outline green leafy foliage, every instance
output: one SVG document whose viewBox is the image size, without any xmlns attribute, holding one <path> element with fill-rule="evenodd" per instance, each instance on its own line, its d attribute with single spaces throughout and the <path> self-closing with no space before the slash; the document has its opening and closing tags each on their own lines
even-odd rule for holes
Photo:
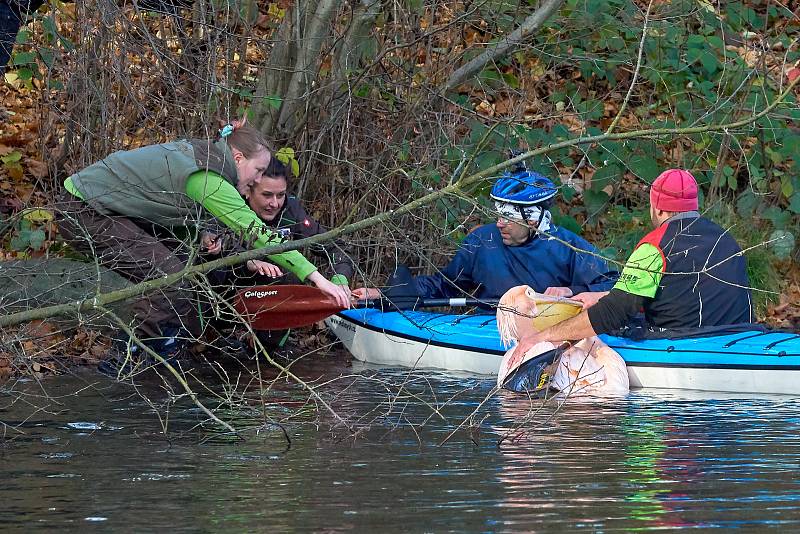
<svg viewBox="0 0 800 534">
<path fill-rule="evenodd" d="M 772 251 L 779 260 L 785 260 L 791 257 L 795 247 L 796 241 L 794 234 L 788 231 L 782 229 L 778 229 L 771 233 L 769 237 Z"/>
<path fill-rule="evenodd" d="M 787 231 L 800 225 L 800 136 L 786 117 L 800 121 L 800 110 L 791 98 L 772 116 L 760 118 L 753 128 L 727 132 L 702 132 L 678 139 L 670 137 L 601 142 L 583 149 L 562 148 L 528 164 L 557 181 L 583 164 L 587 168 L 576 177 L 585 181 L 582 188 L 561 187 L 562 201 L 570 205 L 556 214 L 556 223 L 577 231 L 583 226 L 601 224 L 606 234 L 612 228 L 628 236 L 625 224 L 632 224 L 630 236 L 641 236 L 642 224 L 622 221 L 643 219 L 621 206 L 643 206 L 648 200 L 639 193 L 666 168 L 690 168 L 702 185 L 701 198 L 710 192 L 714 203 L 731 203 L 737 215 L 750 221 L 754 232 Z M 778 4 L 756 12 L 752 3 L 734 2 L 723 5 L 694 0 L 652 4 L 639 75 L 616 131 L 722 123 L 745 118 L 774 100 L 784 82 L 776 83 L 781 62 L 800 60 L 797 51 L 759 57 L 748 43 L 755 37 L 773 43 L 792 43 L 795 39 L 779 21 L 793 14 Z M 511 148 L 540 148 L 581 136 L 603 133 L 620 110 L 623 95 L 627 93 L 642 34 L 642 10 L 628 0 L 566 1 L 559 17 L 554 17 L 525 50 L 516 52 L 510 62 L 495 64 L 479 76 L 482 98 L 498 102 L 525 84 L 519 74 L 529 74 L 522 65 L 542 65 L 542 76 L 553 76 L 541 98 L 553 120 L 545 125 L 523 123 L 487 136 L 487 121 L 470 122 L 467 142 L 459 143 L 460 153 L 471 154 L 478 170 L 494 164 Z M 621 252 L 631 243 L 615 243 Z M 499 2 L 494 9 L 512 9 Z M 497 17 L 493 19 L 500 26 L 504 19 Z"/>
<path fill-rule="evenodd" d="M 22 154 L 19 150 L 14 150 L 3 156 L 0 156 L 0 162 L 7 173 L 13 178 L 21 178 L 24 172 L 22 165 L 21 164 Z"/>
<path fill-rule="evenodd" d="M 42 249 L 47 237 L 44 227 L 52 218 L 52 214 L 48 212 L 49 217 L 43 220 L 36 217 L 39 212 L 44 212 L 44 210 L 33 210 L 35 213 L 31 216 L 32 211 L 24 214 L 17 224 L 9 243 L 9 248 L 17 252 L 34 251 L 38 251 Z"/>
<path fill-rule="evenodd" d="M 12 83 L 20 83 L 28 89 L 33 89 L 32 79 L 46 80 L 51 89 L 63 90 L 63 83 L 56 79 L 52 79 L 52 71 L 60 56 L 61 50 L 68 52 L 75 50 L 75 45 L 58 31 L 53 15 L 45 15 L 37 12 L 32 15 L 40 21 L 45 34 L 43 39 L 33 43 L 31 30 L 21 28 L 16 37 L 16 46 L 11 58 L 10 65 L 16 70 L 6 75 L 6 79 Z"/>
<path fill-rule="evenodd" d="M 276 151 L 275 156 L 278 160 L 289 168 L 294 176 L 297 177 L 300 175 L 300 169 L 299 162 L 296 158 L 294 149 L 290 147 L 283 147 Z"/>
</svg>

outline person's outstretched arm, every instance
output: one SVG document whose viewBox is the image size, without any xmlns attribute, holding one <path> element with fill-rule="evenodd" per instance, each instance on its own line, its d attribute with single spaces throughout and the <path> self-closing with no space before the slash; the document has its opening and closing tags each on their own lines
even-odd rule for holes
<svg viewBox="0 0 800 534">
<path fill-rule="evenodd" d="M 191 175 L 187 181 L 187 195 L 237 234 L 252 239 L 254 249 L 282 242 L 282 238 L 268 227 L 249 207 L 233 185 L 214 172 L 199 171 Z M 303 282 L 317 268 L 298 251 L 291 251 L 267 256 L 271 261 L 283 269 L 292 272 Z"/>
</svg>

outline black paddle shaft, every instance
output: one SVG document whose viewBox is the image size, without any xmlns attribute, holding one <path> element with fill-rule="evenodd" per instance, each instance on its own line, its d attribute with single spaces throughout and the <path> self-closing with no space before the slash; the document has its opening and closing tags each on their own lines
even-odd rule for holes
<svg viewBox="0 0 800 534">
<path fill-rule="evenodd" d="M 390 298 L 369 299 L 356 301 L 353 306 L 355 308 L 372 308 L 383 309 L 414 310 L 420 308 L 443 307 L 465 307 L 469 306 L 488 307 L 497 307 L 500 301 L 495 299 L 459 298 L 432 298 L 410 297 L 396 297 L 389 299 Z"/>
</svg>

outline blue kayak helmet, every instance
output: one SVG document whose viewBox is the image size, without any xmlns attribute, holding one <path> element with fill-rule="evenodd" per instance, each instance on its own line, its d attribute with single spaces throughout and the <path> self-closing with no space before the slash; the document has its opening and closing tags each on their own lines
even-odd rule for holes
<svg viewBox="0 0 800 534">
<path fill-rule="evenodd" d="M 506 172 L 495 183 L 490 193 L 490 197 L 496 201 L 525 206 L 540 205 L 544 209 L 548 208 L 557 193 L 557 188 L 551 180 L 535 172 L 525 170 L 512 173 Z"/>
<path fill-rule="evenodd" d="M 515 172 L 505 172 L 495 183 L 490 193 L 490 197 L 497 203 L 507 204 L 513 207 L 519 214 L 520 219 L 529 223 L 527 240 L 521 244 L 525 245 L 537 237 L 537 231 L 545 215 L 545 211 L 550 207 L 557 192 L 557 188 L 554 183 L 547 178 L 537 173 L 523 169 L 515 169 Z M 529 213 L 538 211 L 538 217 L 534 220 L 529 220 Z M 535 211 L 530 208 L 540 208 Z"/>
</svg>

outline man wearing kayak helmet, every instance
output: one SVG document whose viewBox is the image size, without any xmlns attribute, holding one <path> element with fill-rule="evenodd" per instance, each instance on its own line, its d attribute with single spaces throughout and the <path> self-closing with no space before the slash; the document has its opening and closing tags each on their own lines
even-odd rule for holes
<svg viewBox="0 0 800 534">
<path fill-rule="evenodd" d="M 513 286 L 528 285 L 536 291 L 558 296 L 567 296 L 588 291 L 602 291 L 610 289 L 619 275 L 599 255 L 595 247 L 577 235 L 553 224 L 549 208 L 557 192 L 556 186 L 542 175 L 523 169 L 506 173 L 497 180 L 491 192 L 498 215 L 497 223 L 483 225 L 468 234 L 450 263 L 437 274 L 414 277 L 414 291 L 423 298 L 452 298 L 472 295 L 481 299 L 498 299 Z M 361 288 L 353 292 L 359 298 L 377 298 L 380 294 L 376 288 Z"/>
<path fill-rule="evenodd" d="M 512 175 L 508 174 L 496 181 L 489 196 L 494 200 L 495 207 L 499 215 L 497 224 L 504 244 L 508 246 L 517 246 L 526 244 L 536 237 L 539 232 L 547 232 L 551 225 L 551 215 L 548 209 L 557 192 L 555 185 L 548 179 L 538 174 L 526 170 Z"/>
<path fill-rule="evenodd" d="M 584 302 L 585 312 L 543 331 L 522 338 L 514 354 L 520 357 L 539 342 L 581 339 L 622 328 L 643 308 L 647 329 L 658 332 L 747 323 L 753 322 L 752 305 L 745 259 L 739 246 L 727 231 L 698 213 L 698 184 L 690 172 L 679 169 L 671 169 L 663 172 L 650 187 L 650 215 L 655 228 L 641 240 L 628 260 L 619 280 L 610 291 L 579 294 L 572 298 Z"/>
</svg>

